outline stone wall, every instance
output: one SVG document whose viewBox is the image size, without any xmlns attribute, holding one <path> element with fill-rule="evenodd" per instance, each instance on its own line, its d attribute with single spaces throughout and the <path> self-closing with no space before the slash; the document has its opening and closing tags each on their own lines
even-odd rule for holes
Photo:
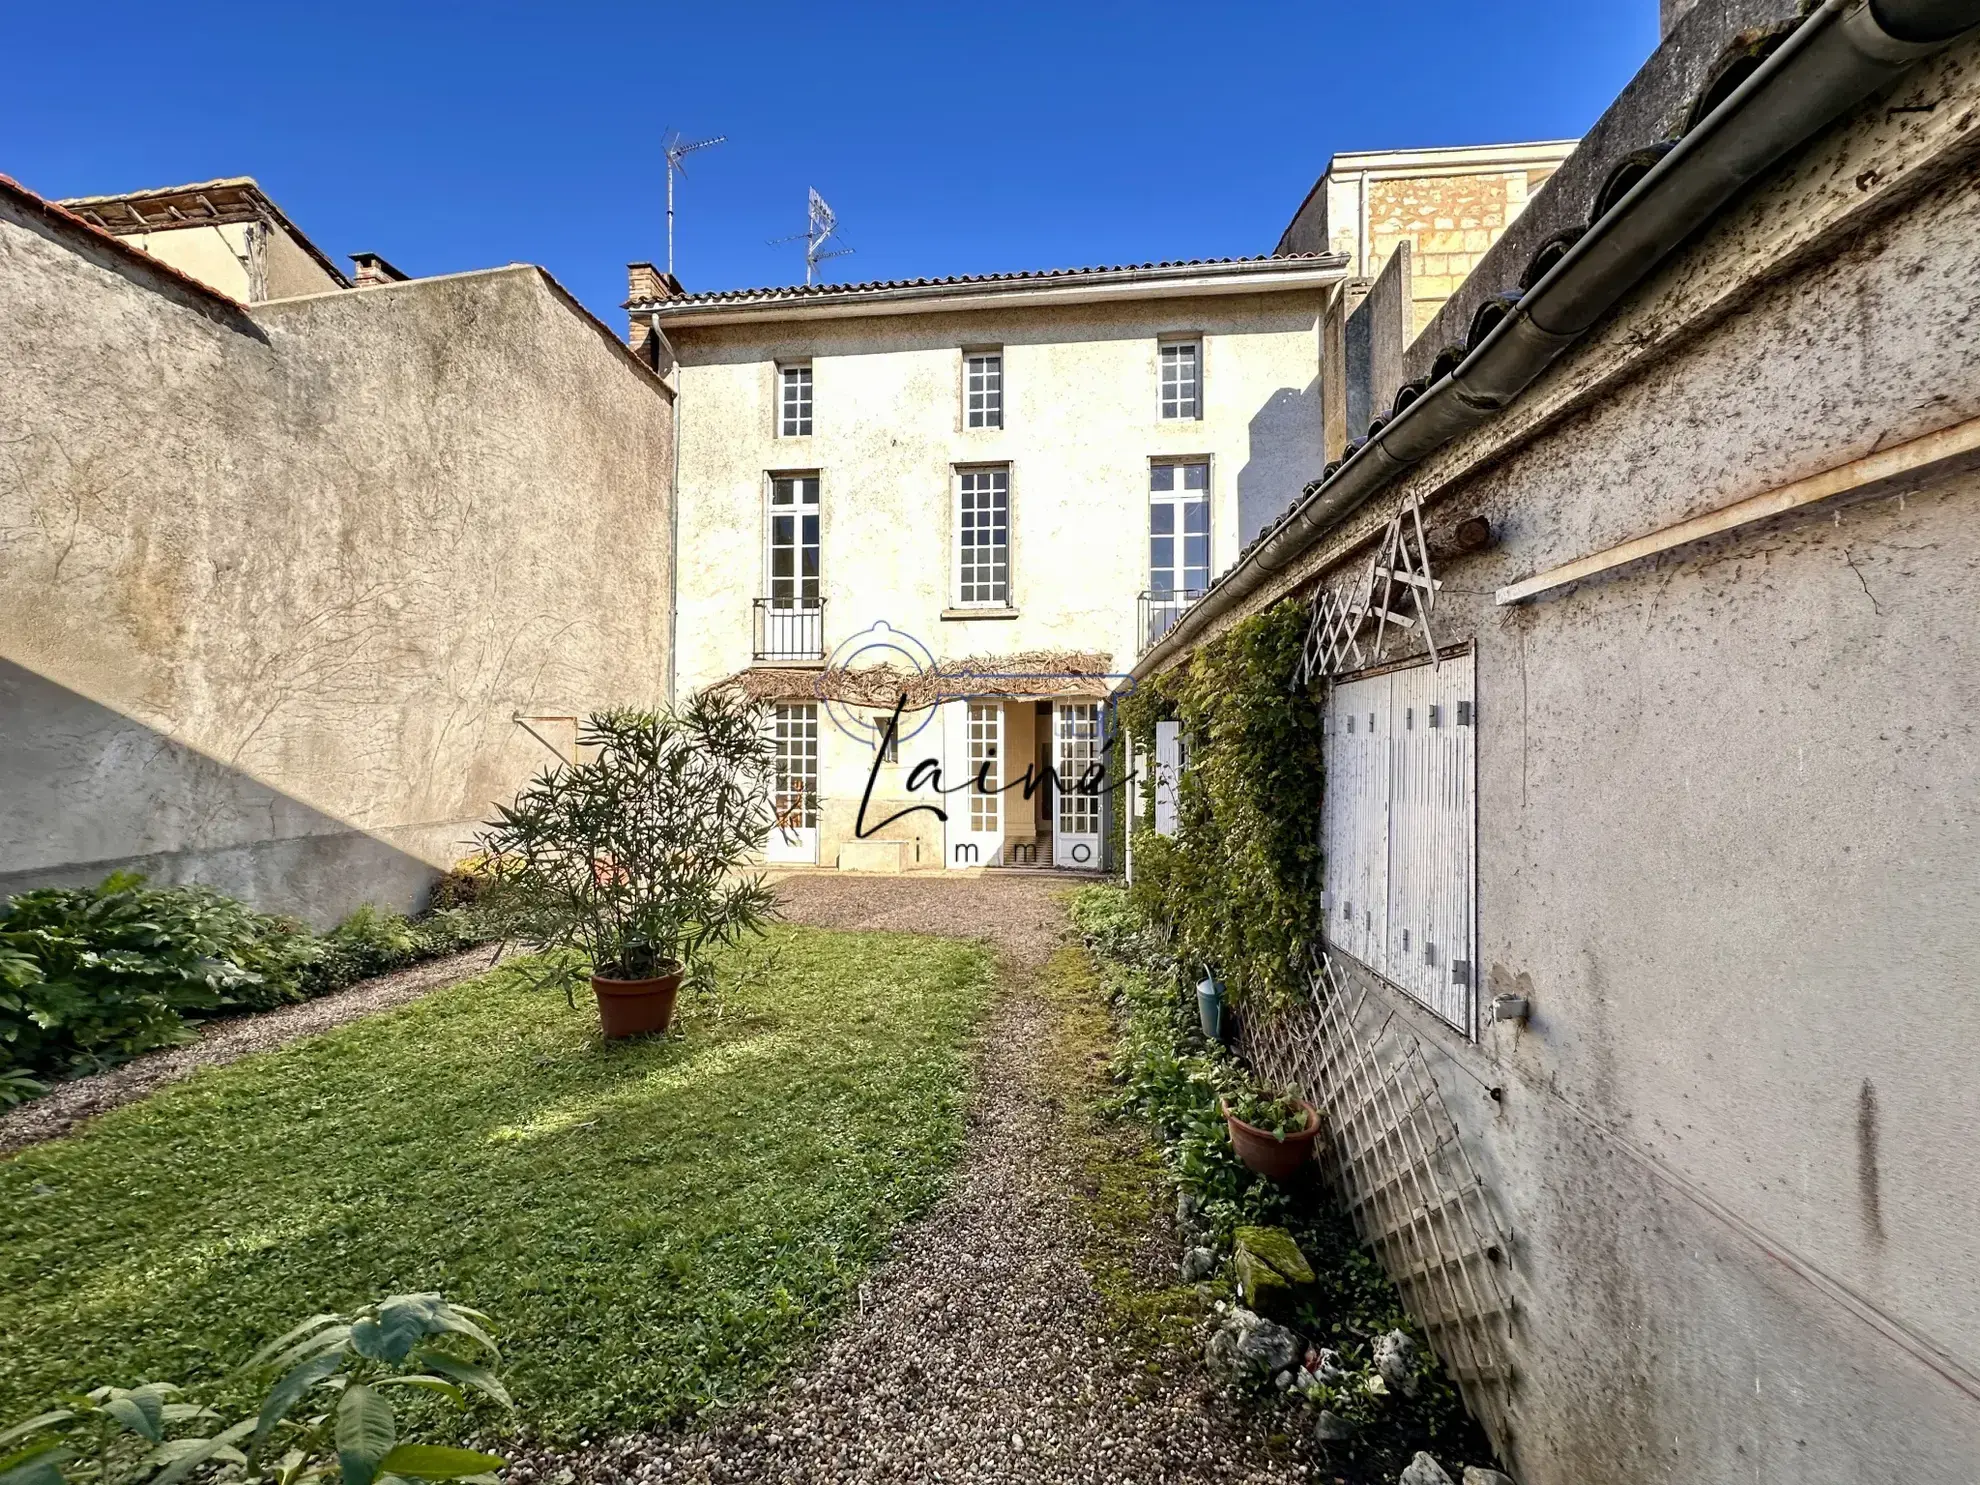
<svg viewBox="0 0 1980 1485">
<path fill-rule="evenodd" d="M 8 191 L 0 201 L 0 589 L 0 890 L 91 879 L 130 864 L 169 880 L 201 880 L 265 906 L 329 921 L 363 900 L 411 908 L 489 810 L 552 756 L 516 719 L 567 749 L 575 717 L 602 704 L 658 702 L 671 681 L 671 394 L 539 269 L 520 267 L 272 302 L 244 309 Z"/>
<path fill-rule="evenodd" d="M 1413 271 L 1410 289 L 1411 310 L 1407 339 L 1414 340 L 1456 290 L 1552 171 L 1536 169 L 1492 174 L 1462 174 L 1370 180 L 1368 191 L 1369 258 L 1372 264 L 1385 266 L 1399 244 L 1407 242 L 1413 251 Z"/>
</svg>

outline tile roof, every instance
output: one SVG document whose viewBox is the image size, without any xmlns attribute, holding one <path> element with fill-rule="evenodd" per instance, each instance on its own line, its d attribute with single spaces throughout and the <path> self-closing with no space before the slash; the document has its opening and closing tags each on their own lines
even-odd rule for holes
<svg viewBox="0 0 1980 1485">
<path fill-rule="evenodd" d="M 625 308 L 640 308 L 811 301 L 919 288 L 972 287 L 1091 280 L 1118 276 L 1243 268 L 1253 270 L 1270 265 L 1329 264 L 1340 255 L 1315 252 L 1247 257 L 1179 260 L 1119 265 L 1104 265 L 997 273 L 806 285 L 773 286 L 707 291 L 658 300 L 632 301 Z"/>
</svg>

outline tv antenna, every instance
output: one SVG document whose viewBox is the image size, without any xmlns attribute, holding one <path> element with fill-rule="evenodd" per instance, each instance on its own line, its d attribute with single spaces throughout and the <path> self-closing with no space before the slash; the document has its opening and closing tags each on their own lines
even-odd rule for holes
<svg viewBox="0 0 1980 1485">
<path fill-rule="evenodd" d="M 678 131 L 669 131 L 664 142 L 667 173 L 666 206 L 667 228 L 667 271 L 670 277 L 674 274 L 674 180 L 677 173 L 684 173 L 684 158 L 696 151 L 726 142 L 726 136 L 717 136 L 687 143 Z"/>
<path fill-rule="evenodd" d="M 771 240 L 771 245 L 803 240 L 806 244 L 806 285 L 814 283 L 818 265 L 826 260 L 854 253 L 854 248 L 842 246 L 830 251 L 823 251 L 826 242 L 835 236 L 837 225 L 836 215 L 815 188 L 808 188 L 808 227 L 805 233 Z"/>
</svg>

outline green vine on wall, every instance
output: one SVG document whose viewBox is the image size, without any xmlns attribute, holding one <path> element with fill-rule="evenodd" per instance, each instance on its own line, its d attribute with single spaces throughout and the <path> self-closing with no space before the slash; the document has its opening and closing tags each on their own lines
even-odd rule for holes
<svg viewBox="0 0 1980 1485">
<path fill-rule="evenodd" d="M 1152 827 L 1152 784 L 1142 791 L 1135 822 L 1133 895 L 1138 909 L 1175 930 L 1177 954 L 1194 966 L 1211 966 L 1226 982 L 1228 994 L 1241 1004 L 1285 1006 L 1302 992 L 1301 962 L 1321 913 L 1321 862 L 1318 838 L 1322 785 L 1320 711 L 1312 696 L 1290 687 L 1308 621 L 1305 606 L 1289 598 L 1239 623 L 1168 671 L 1140 685 L 1120 702 L 1121 723 L 1151 755 L 1157 721 L 1179 721 L 1190 759 L 1178 782 L 1177 834 L 1158 837 Z"/>
</svg>

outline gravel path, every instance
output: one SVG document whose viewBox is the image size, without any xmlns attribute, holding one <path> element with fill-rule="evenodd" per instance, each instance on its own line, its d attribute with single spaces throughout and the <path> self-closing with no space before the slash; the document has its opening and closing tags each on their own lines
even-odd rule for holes
<svg viewBox="0 0 1980 1485">
<path fill-rule="evenodd" d="M 862 1290 L 860 1305 L 815 1359 L 770 1396 L 693 1432 L 625 1437 L 572 1453 L 523 1455 L 510 1467 L 511 1482 L 930 1482 L 1082 1482 L 1241 1482 L 1258 1485 L 1311 1478 L 1302 1465 L 1233 1424 L 1191 1356 L 1163 1355 L 1159 1375 L 1110 1336 L 1103 1303 L 1078 1262 L 1087 1234 L 1070 1193 L 1081 1178 L 1059 1126 L 1060 1097 L 1043 1070 L 1054 1014 L 1035 991 L 1035 973 L 1062 937 L 1064 881 L 1045 877 L 850 877 L 805 874 L 780 883 L 792 918 L 827 926 L 906 930 L 991 939 L 1003 954 L 1004 988 L 982 1043 L 977 1100 L 957 1185 L 929 1216 L 903 1234 L 892 1257 Z"/>
<path fill-rule="evenodd" d="M 500 958 L 499 948 L 482 947 L 374 978 L 302 1004 L 204 1025 L 192 1043 L 150 1053 L 100 1073 L 53 1085 L 49 1092 L 0 1116 L 0 1156 L 66 1133 L 84 1120 L 144 1097 L 162 1085 L 186 1078 L 201 1067 L 222 1064 L 418 999 L 434 990 L 487 970 Z"/>
</svg>

